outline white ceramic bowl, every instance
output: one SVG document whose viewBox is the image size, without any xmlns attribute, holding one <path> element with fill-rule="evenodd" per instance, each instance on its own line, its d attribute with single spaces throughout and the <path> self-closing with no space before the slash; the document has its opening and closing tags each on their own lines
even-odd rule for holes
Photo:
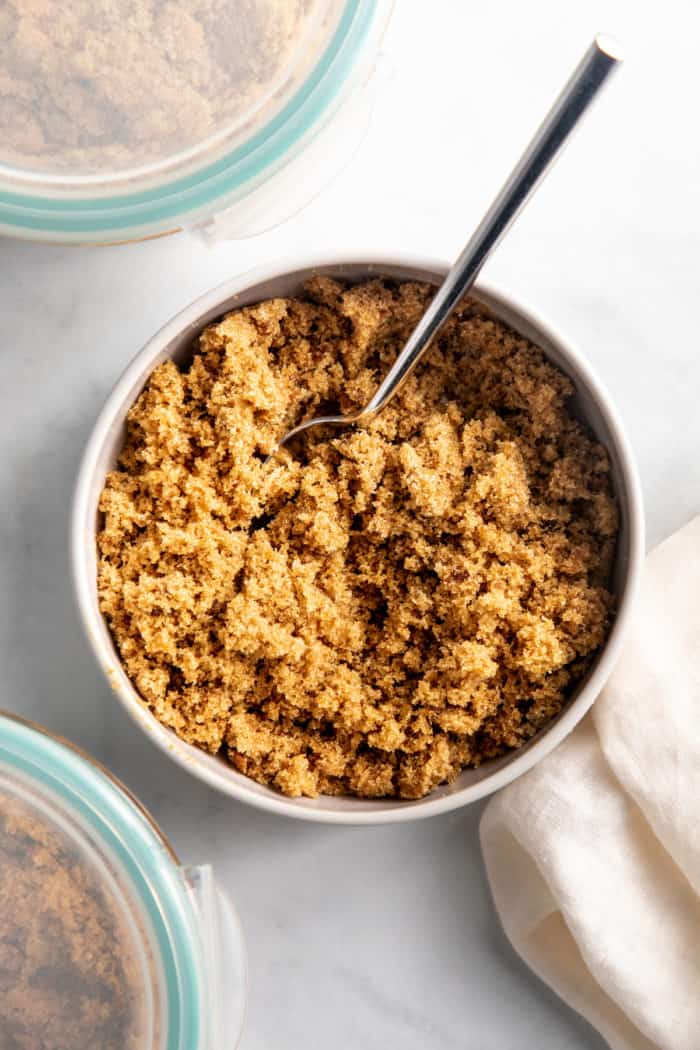
<svg viewBox="0 0 700 1050">
<path fill-rule="evenodd" d="M 342 824 L 372 824 L 410 820 L 444 812 L 476 800 L 506 785 L 551 751 L 583 717 L 602 688 L 617 659 L 639 577 L 643 553 L 643 510 L 637 473 L 628 442 L 608 395 L 581 355 L 546 322 L 506 294 L 480 284 L 474 294 L 497 316 L 540 346 L 551 361 L 569 375 L 576 389 L 572 408 L 607 448 L 612 462 L 613 483 L 621 512 L 621 529 L 612 581 L 618 606 L 609 636 L 588 674 L 560 715 L 521 749 L 474 770 L 465 770 L 454 783 L 440 787 L 423 799 L 414 801 L 376 800 L 323 796 L 316 799 L 289 799 L 243 776 L 222 758 L 211 756 L 180 740 L 171 730 L 160 724 L 141 699 L 125 673 L 98 604 L 96 581 L 96 531 L 99 499 L 106 473 L 113 467 L 125 437 L 125 416 L 156 365 L 170 357 L 182 363 L 191 355 L 194 339 L 207 324 L 234 308 L 270 297 L 297 294 L 309 275 L 323 273 L 355 281 L 379 274 L 402 280 L 441 281 L 447 269 L 444 263 L 408 256 L 345 261 L 307 260 L 292 266 L 269 266 L 230 280 L 188 306 L 155 335 L 124 372 L 98 418 L 81 464 L 74 502 L 71 539 L 73 568 L 79 609 L 96 658 L 125 709 L 148 736 L 187 771 L 234 798 L 269 811 L 301 819 Z"/>
</svg>

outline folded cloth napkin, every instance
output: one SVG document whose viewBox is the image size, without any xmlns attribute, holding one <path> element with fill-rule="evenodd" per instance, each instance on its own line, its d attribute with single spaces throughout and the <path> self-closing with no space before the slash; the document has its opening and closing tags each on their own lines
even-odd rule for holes
<svg viewBox="0 0 700 1050">
<path fill-rule="evenodd" d="M 590 714 L 556 751 L 492 800 L 481 819 L 481 840 L 493 898 L 508 938 L 532 969 L 599 1030 L 614 1050 L 700 1050 L 700 521 L 699 517 L 657 548 L 647 559 L 640 598 L 620 662 Z"/>
</svg>

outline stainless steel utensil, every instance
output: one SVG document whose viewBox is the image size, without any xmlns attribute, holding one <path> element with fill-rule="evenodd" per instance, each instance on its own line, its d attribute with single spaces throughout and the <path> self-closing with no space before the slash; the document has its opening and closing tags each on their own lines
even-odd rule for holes
<svg viewBox="0 0 700 1050">
<path fill-rule="evenodd" d="M 473 284 L 484 263 L 536 189 L 574 129 L 612 72 L 622 60 L 619 45 L 611 38 L 600 33 L 593 41 L 516 166 L 440 287 L 388 373 L 367 406 L 350 415 L 335 415 L 316 417 L 301 423 L 286 433 L 272 454 L 296 436 L 314 426 L 327 425 L 354 425 L 368 421 L 380 412 L 400 388 L 427 350 L 455 307 Z"/>
</svg>

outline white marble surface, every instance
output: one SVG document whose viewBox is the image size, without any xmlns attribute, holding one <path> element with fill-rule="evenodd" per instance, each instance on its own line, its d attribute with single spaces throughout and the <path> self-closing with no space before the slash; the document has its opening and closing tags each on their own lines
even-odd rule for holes
<svg viewBox="0 0 700 1050">
<path fill-rule="evenodd" d="M 118 709 L 92 662 L 74 613 L 67 557 L 68 510 L 78 458 L 99 406 L 124 365 L 156 328 L 193 297 L 237 270 L 305 248 L 334 252 L 407 248 L 447 257 L 454 254 L 594 30 L 616 31 L 628 44 L 629 64 L 489 267 L 488 276 L 529 299 L 580 343 L 605 379 L 621 410 L 640 462 L 652 543 L 700 511 L 700 361 L 696 322 L 700 245 L 700 146 L 695 109 L 700 77 L 695 55 L 699 21 L 692 4 L 631 2 L 463 4 L 457 0 L 400 0 L 386 47 L 392 71 L 366 144 L 352 167 L 320 200 L 284 228 L 253 241 L 208 248 L 184 236 L 125 248 L 75 250 L 0 242 L 0 438 L 0 658 L 3 671 L 0 705 L 27 715 L 73 739 L 108 764 L 142 798 L 186 860 L 213 862 L 242 914 L 250 955 L 250 1000 L 243 1050 L 394 1050 L 449 1050 L 601 1050 L 602 1040 L 535 979 L 511 952 L 491 912 L 477 842 L 478 807 L 412 826 L 359 830 L 288 823 L 241 807 L 192 781 L 149 744 Z"/>
</svg>

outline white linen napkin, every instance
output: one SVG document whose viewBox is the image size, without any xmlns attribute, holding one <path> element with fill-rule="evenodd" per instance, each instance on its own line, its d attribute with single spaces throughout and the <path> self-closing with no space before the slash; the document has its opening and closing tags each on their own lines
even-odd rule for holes
<svg viewBox="0 0 700 1050">
<path fill-rule="evenodd" d="M 490 802 L 480 823 L 482 847 L 494 901 L 509 940 L 532 969 L 599 1030 L 614 1050 L 700 1050 L 700 518 L 695 519 L 648 556 L 636 613 L 618 666 L 591 713 L 558 749 Z"/>
</svg>

